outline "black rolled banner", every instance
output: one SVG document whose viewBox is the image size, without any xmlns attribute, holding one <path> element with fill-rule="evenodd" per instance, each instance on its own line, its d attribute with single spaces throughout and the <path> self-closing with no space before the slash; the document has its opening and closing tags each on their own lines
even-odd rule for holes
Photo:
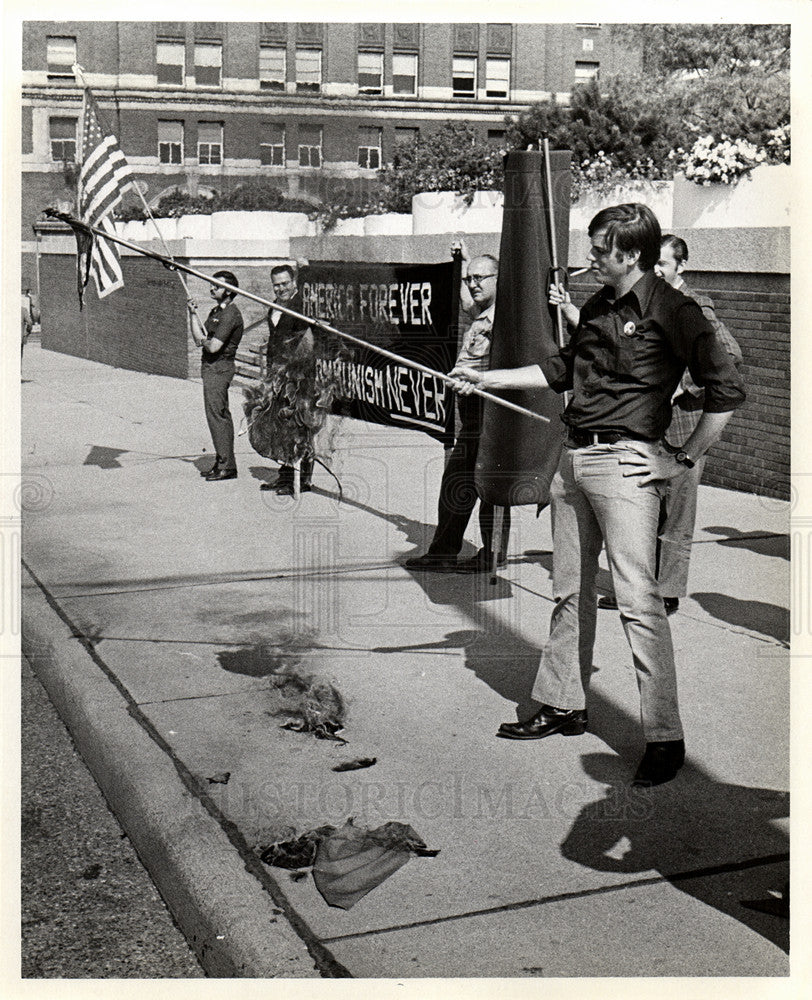
<svg viewBox="0 0 812 1000">
<path fill-rule="evenodd" d="M 321 261 L 311 263 L 299 273 L 304 312 L 357 337 L 443 373 L 451 371 L 457 352 L 456 306 L 459 291 L 452 288 L 454 264 L 378 264 Z M 332 411 L 348 417 L 422 431 L 448 444 L 453 438 L 454 402 L 453 393 L 442 380 L 386 358 L 372 350 L 343 342 L 329 344 L 323 335 L 317 349 L 317 363 L 323 375 L 338 387 Z"/>
<path fill-rule="evenodd" d="M 511 368 L 534 364 L 549 353 L 557 337 L 555 313 L 547 303 L 552 264 L 549 211 L 543 155 L 540 151 L 509 152 L 505 158 L 505 200 L 490 367 Z M 551 389 L 502 391 L 493 393 L 551 419 L 547 425 L 485 401 L 474 483 L 481 499 L 499 506 L 549 503 L 549 486 L 556 469 L 563 441 L 563 398 Z M 567 268 L 569 229 L 570 151 L 555 151 L 550 155 L 558 264 Z"/>
</svg>

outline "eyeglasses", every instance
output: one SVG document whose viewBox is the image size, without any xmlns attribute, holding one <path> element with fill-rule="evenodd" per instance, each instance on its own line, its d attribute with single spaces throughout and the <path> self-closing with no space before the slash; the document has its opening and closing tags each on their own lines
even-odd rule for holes
<svg viewBox="0 0 812 1000">
<path fill-rule="evenodd" d="M 494 278 L 498 275 L 494 273 L 484 275 L 479 275 L 473 274 L 469 275 L 463 279 L 466 284 L 470 286 L 475 285 L 480 287 L 483 281 L 489 278 Z"/>
</svg>

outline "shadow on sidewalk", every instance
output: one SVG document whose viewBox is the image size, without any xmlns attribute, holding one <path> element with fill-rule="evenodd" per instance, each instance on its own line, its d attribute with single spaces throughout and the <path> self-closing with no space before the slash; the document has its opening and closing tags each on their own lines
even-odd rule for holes
<svg viewBox="0 0 812 1000">
<path fill-rule="evenodd" d="M 601 752 L 582 755 L 583 770 L 595 780 L 608 786 L 604 796 L 582 808 L 560 848 L 564 857 L 593 870 L 628 874 L 657 872 L 678 889 L 740 922 L 789 953 L 789 919 L 748 909 L 742 901 L 768 896 L 770 890 L 780 891 L 789 878 L 788 838 L 769 821 L 789 816 L 789 793 L 766 788 L 754 788 L 714 781 L 688 760 L 677 778 L 669 784 L 652 789 L 630 789 L 628 770 L 618 758 Z M 700 858 L 717 860 L 696 862 Z"/>
<path fill-rule="evenodd" d="M 790 630 L 790 614 L 789 609 L 765 602 L 751 600 L 747 601 L 723 594 L 711 592 L 697 592 L 690 595 L 710 616 L 733 626 L 751 631 L 755 631 L 776 640 L 785 646 L 789 646 Z"/>
<path fill-rule="evenodd" d="M 779 558 L 786 560 L 790 560 L 790 534 L 766 532 L 762 533 L 744 532 L 735 528 L 719 526 L 709 526 L 703 529 L 708 533 L 723 536 L 713 541 L 721 546 L 746 549 L 756 554 Z"/>
</svg>

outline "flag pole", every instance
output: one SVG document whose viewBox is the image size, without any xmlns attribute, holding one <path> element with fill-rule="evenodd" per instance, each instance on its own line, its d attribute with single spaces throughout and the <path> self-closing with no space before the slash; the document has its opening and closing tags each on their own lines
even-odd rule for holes
<svg viewBox="0 0 812 1000">
<path fill-rule="evenodd" d="M 449 376 L 412 359 L 407 358 L 336 328 L 324 321 L 299 312 L 279 303 L 270 301 L 258 295 L 201 272 L 190 266 L 151 251 L 52 209 L 47 209 L 46 214 L 67 223 L 74 230 L 89 232 L 160 262 L 169 269 L 177 269 L 267 307 L 277 310 L 303 322 L 362 347 L 367 348 L 389 359 L 428 374 L 453 387 L 458 384 L 457 380 Z M 498 405 L 547 424 L 551 422 L 549 418 L 474 386 L 473 393 Z"/>
<path fill-rule="evenodd" d="M 133 187 L 136 191 L 163 247 L 166 255 L 170 260 L 174 259 L 149 205 L 144 196 L 138 180 L 134 178 Z M 85 80 L 83 67 L 77 63 L 71 67 L 83 90 L 91 91 Z M 189 287 L 179 269 L 177 273 L 188 301 L 191 297 Z M 192 306 L 196 317 L 202 326 L 202 322 L 195 306 Z"/>
</svg>

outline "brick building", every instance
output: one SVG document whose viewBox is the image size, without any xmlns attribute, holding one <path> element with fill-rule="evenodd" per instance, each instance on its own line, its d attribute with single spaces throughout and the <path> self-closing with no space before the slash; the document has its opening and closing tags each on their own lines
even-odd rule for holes
<svg viewBox="0 0 812 1000">
<path fill-rule="evenodd" d="M 269 177 L 287 196 L 319 198 L 335 178 L 373 184 L 376 168 L 390 159 L 397 143 L 416 138 L 449 119 L 468 122 L 494 143 L 502 143 L 506 118 L 553 94 L 565 102 L 576 83 L 634 66 L 634 59 L 612 44 L 608 29 L 598 24 L 304 23 L 282 22 L 28 22 L 23 29 L 22 104 L 23 240 L 30 240 L 32 224 L 45 206 L 73 198 L 81 93 L 70 67 L 78 61 L 124 151 L 153 201 L 165 190 L 179 187 L 194 193 L 210 188 L 225 192 L 248 177 Z"/>
</svg>

